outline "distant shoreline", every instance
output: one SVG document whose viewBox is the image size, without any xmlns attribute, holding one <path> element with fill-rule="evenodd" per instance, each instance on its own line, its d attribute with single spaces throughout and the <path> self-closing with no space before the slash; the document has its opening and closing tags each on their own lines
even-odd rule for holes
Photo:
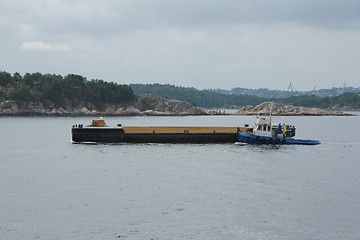
<svg viewBox="0 0 360 240">
<path fill-rule="evenodd" d="M 118 114 L 102 112 L 93 113 L 89 114 L 79 113 L 62 113 L 64 114 L 56 113 L 48 113 L 26 112 L 21 112 L 19 113 L 0 113 L 0 117 L 65 117 L 63 118 L 70 117 L 92 117 L 96 118 L 103 115 L 105 116 L 118 117 L 128 117 L 145 116 L 143 117 L 152 116 L 172 117 L 175 116 L 259 116 L 266 116 L 269 114 L 257 113 L 248 113 L 244 114 L 230 113 L 222 113 L 194 114 L 180 113 L 182 114 L 166 113 L 150 113 L 128 114 Z M 274 116 L 359 116 L 353 113 L 347 113 L 343 112 L 341 113 L 331 113 L 327 114 L 321 113 L 322 114 L 310 113 L 284 114 L 271 114 Z M 351 111 L 345 111 L 348 112 L 359 112 L 359 110 L 353 110 Z"/>
<path fill-rule="evenodd" d="M 46 107 L 40 103 L 28 102 L 19 103 L 7 100 L 0 103 L 0 117 L 8 117 L 12 116 L 21 117 L 97 117 L 102 115 L 109 116 L 203 116 L 210 115 L 214 116 L 219 115 L 223 116 L 228 115 L 242 115 L 246 116 L 257 115 L 269 115 L 270 107 L 272 110 L 272 115 L 277 116 L 355 116 L 351 112 L 360 111 L 356 109 L 348 110 L 350 109 L 342 110 L 313 108 L 297 106 L 268 102 L 264 102 L 256 106 L 249 105 L 238 109 L 206 109 L 194 106 L 188 103 L 182 101 L 171 99 L 156 97 L 139 97 L 135 103 L 127 106 L 119 105 L 107 105 L 103 111 L 91 110 L 82 105 L 74 107 L 69 106 L 65 107 Z"/>
</svg>

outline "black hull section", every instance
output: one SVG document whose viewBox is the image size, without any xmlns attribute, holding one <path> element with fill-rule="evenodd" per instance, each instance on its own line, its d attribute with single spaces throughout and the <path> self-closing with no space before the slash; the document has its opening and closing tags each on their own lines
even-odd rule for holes
<svg viewBox="0 0 360 240">
<path fill-rule="evenodd" d="M 88 142 L 111 143 L 235 143 L 238 139 L 238 133 L 126 133 L 120 128 L 72 128 L 72 142 Z"/>
</svg>

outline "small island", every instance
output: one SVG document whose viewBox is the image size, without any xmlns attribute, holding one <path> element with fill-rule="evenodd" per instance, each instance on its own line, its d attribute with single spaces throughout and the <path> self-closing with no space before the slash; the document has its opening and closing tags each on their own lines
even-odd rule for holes
<svg viewBox="0 0 360 240">
<path fill-rule="evenodd" d="M 297 106 L 283 104 L 281 103 L 265 102 L 258 105 L 254 106 L 249 105 L 242 108 L 235 113 L 237 115 L 268 115 L 271 108 L 272 115 L 277 116 L 330 116 L 328 115 L 335 116 L 353 116 L 353 114 L 346 113 L 342 111 L 336 110 L 326 110 L 318 108 L 314 108 Z"/>
</svg>

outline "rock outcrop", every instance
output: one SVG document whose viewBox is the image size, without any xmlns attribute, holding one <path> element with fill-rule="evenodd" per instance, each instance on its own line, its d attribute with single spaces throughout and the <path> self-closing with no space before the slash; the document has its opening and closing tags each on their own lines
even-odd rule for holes
<svg viewBox="0 0 360 240">
<path fill-rule="evenodd" d="M 55 105 L 50 103 L 45 106 L 41 103 L 27 102 L 18 102 L 10 100 L 4 101 L 0 103 L 0 115 L 15 116 L 76 116 L 99 115 L 138 116 L 157 116 L 190 115 L 206 115 L 210 113 L 203 109 L 182 101 L 158 97 L 142 96 L 138 96 L 136 100 L 132 104 L 126 105 L 107 105 L 104 110 L 99 111 L 93 106 L 88 106 L 84 104 L 80 104 L 74 108 L 70 103 L 68 106 L 59 107 L 55 107 Z"/>
<path fill-rule="evenodd" d="M 57 107 L 53 104 L 49 103 L 44 104 L 32 102 L 23 102 L 19 103 L 11 100 L 0 102 L 0 116 L 87 116 L 92 115 L 96 116 L 100 115 L 127 116 L 174 116 L 197 115 L 225 115 L 218 111 L 205 110 L 182 101 L 160 97 L 138 96 L 136 100 L 132 103 L 127 105 L 108 105 L 101 111 L 96 110 L 95 106 L 83 104 L 79 104 L 75 107 L 69 103 L 67 106 Z M 226 113 L 226 115 L 234 114 L 237 115 L 268 115 L 271 107 L 273 115 L 294 116 L 303 116 L 307 115 L 320 116 L 330 115 L 343 116 L 347 116 L 352 115 L 340 111 L 332 110 L 325 110 L 317 108 L 310 108 L 287 105 L 276 103 L 265 102 L 256 106 L 246 106 L 234 113 Z"/>
<path fill-rule="evenodd" d="M 272 115 L 285 116 L 324 116 L 328 115 L 341 116 L 350 116 L 353 114 L 350 114 L 335 110 L 325 110 L 317 108 L 311 108 L 288 105 L 277 103 L 264 102 L 256 106 L 249 105 L 242 108 L 234 114 L 239 115 L 268 115 L 271 108 Z"/>
<path fill-rule="evenodd" d="M 147 115 L 153 115 L 153 113 L 157 114 L 174 115 L 206 115 L 209 113 L 202 108 L 196 107 L 188 103 L 179 100 L 163 98 L 164 97 L 158 97 L 138 96 L 136 101 L 133 106 L 143 112 Z"/>
</svg>

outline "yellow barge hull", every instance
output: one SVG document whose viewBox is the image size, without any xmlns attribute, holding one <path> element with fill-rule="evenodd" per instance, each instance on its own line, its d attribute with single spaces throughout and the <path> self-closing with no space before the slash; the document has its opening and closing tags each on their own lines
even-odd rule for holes
<svg viewBox="0 0 360 240">
<path fill-rule="evenodd" d="M 127 133 L 237 133 L 240 128 L 241 131 L 241 128 L 233 127 L 160 127 L 152 126 L 154 127 L 148 126 L 149 127 L 133 126 L 126 126 L 128 127 L 123 127 L 124 132 Z"/>
<path fill-rule="evenodd" d="M 241 127 L 193 127 L 183 126 L 179 127 L 175 126 L 128 126 L 112 128 L 104 126 L 105 127 L 92 126 L 86 127 L 76 125 L 72 129 L 72 138 L 73 142 L 97 142 L 120 143 L 235 143 L 238 139 L 238 135 L 240 131 L 245 131 L 249 128 Z"/>
</svg>

